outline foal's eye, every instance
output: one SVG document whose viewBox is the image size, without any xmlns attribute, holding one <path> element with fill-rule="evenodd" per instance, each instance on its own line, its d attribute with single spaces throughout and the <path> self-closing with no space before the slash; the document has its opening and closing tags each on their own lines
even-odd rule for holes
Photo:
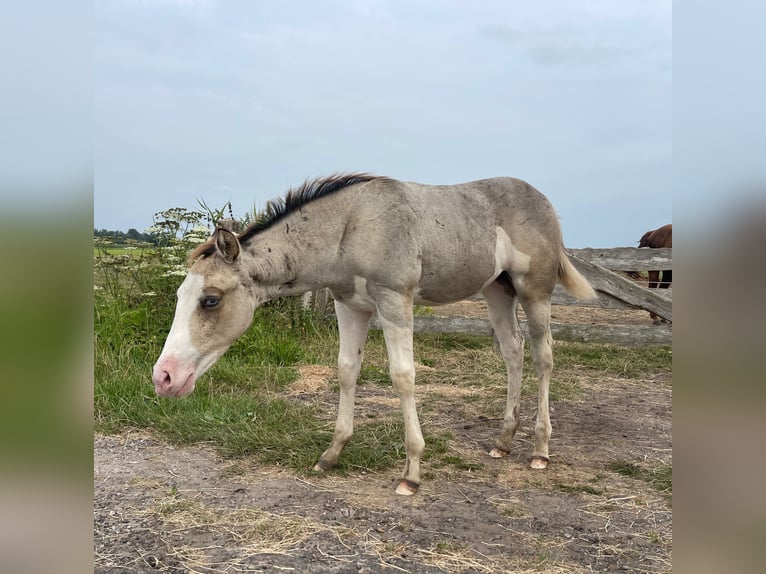
<svg viewBox="0 0 766 574">
<path fill-rule="evenodd" d="M 213 308 L 217 306 L 221 298 L 214 296 L 204 296 L 200 301 L 200 306 L 205 309 Z"/>
</svg>

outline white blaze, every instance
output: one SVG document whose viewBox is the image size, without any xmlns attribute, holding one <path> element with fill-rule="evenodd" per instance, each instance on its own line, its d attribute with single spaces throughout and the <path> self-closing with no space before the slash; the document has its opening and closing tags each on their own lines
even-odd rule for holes
<svg viewBox="0 0 766 574">
<path fill-rule="evenodd" d="M 177 292 L 178 301 L 173 322 L 158 363 L 167 357 L 172 357 L 183 364 L 197 359 L 199 354 L 192 341 L 191 332 L 192 317 L 199 304 L 199 300 L 203 293 L 204 277 L 200 274 L 189 272 Z"/>
</svg>

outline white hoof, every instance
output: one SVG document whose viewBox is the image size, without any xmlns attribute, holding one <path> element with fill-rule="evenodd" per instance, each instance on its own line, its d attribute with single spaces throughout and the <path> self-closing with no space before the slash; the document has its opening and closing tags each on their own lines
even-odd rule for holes
<svg viewBox="0 0 766 574">
<path fill-rule="evenodd" d="M 508 456 L 508 452 L 503 450 L 496 447 L 497 448 L 493 448 L 489 453 L 489 456 L 496 459 L 506 458 Z"/>
<path fill-rule="evenodd" d="M 397 495 L 407 496 L 411 496 L 415 494 L 418 490 L 419 485 L 411 481 L 402 478 L 395 491 Z"/>
<path fill-rule="evenodd" d="M 536 456 L 531 459 L 530 466 L 532 469 L 539 470 L 546 469 L 549 462 L 549 458 L 538 456 Z"/>
</svg>

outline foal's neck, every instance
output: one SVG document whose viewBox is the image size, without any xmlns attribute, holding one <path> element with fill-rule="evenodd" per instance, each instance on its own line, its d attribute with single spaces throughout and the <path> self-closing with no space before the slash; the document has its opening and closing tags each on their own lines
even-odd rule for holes
<svg viewBox="0 0 766 574">
<path fill-rule="evenodd" d="M 292 295 L 298 295 L 322 287 L 318 279 L 318 268 L 326 258 L 321 256 L 323 249 L 322 243 L 309 233 L 300 233 L 289 230 L 289 221 L 274 226 L 253 237 L 243 247 L 243 261 L 253 281 L 267 289 L 273 298 Z"/>
</svg>

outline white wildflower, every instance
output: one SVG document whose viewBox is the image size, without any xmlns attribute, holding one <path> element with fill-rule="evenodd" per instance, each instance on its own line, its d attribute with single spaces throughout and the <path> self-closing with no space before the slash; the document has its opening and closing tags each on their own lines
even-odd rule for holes
<svg viewBox="0 0 766 574">
<path fill-rule="evenodd" d="M 206 241 L 210 235 L 209 229 L 205 226 L 197 225 L 184 235 L 184 240 L 188 242 L 195 243 L 202 243 Z"/>
<path fill-rule="evenodd" d="M 174 267 L 167 270 L 164 274 L 166 276 L 182 276 L 182 277 L 186 275 L 186 269 L 182 266 L 174 266 Z"/>
</svg>

